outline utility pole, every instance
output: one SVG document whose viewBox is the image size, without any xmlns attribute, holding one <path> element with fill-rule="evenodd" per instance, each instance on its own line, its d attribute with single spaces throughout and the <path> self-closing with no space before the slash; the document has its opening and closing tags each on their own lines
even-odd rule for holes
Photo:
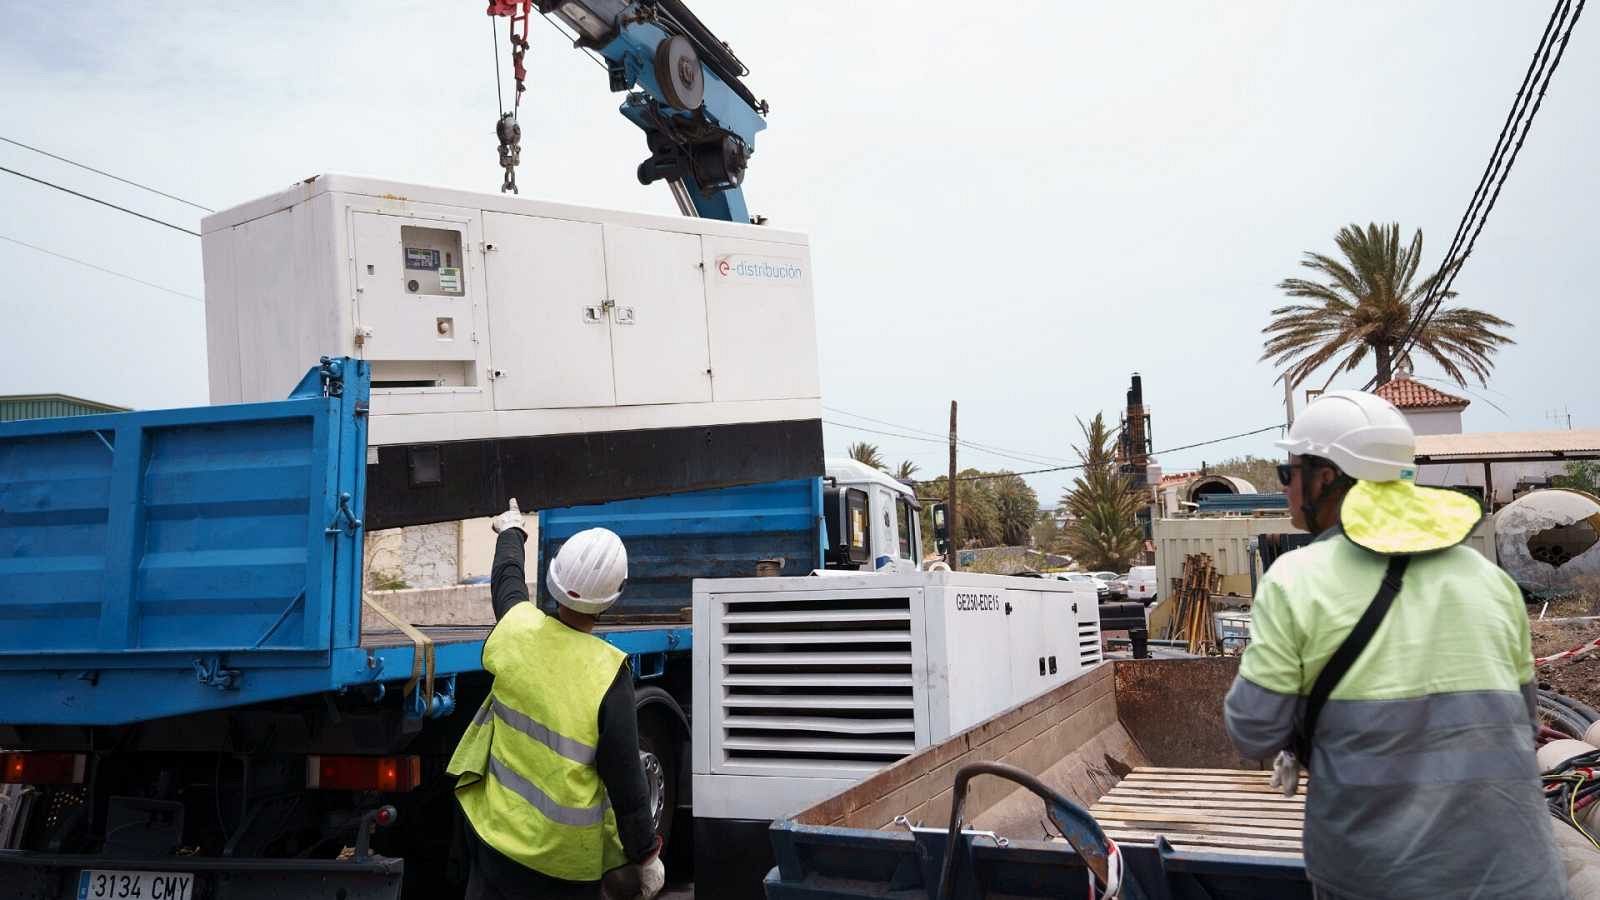
<svg viewBox="0 0 1600 900">
<path fill-rule="evenodd" d="M 1285 413 L 1287 426 L 1292 427 L 1294 420 L 1294 382 L 1293 384 L 1286 374 L 1284 378 L 1285 388 Z"/>
<path fill-rule="evenodd" d="M 957 537 L 959 522 L 957 502 L 957 402 L 952 400 L 950 406 L 949 443 L 949 461 L 947 506 L 948 564 L 952 571 L 959 569 L 959 553 L 957 545 Z"/>
</svg>

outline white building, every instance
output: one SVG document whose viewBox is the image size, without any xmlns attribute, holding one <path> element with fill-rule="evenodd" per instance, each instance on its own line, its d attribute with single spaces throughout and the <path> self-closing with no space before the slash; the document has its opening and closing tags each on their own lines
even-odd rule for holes
<svg viewBox="0 0 1600 900">
<path fill-rule="evenodd" d="M 1492 494 L 1495 509 L 1509 502 L 1521 491 L 1547 485 L 1551 476 L 1564 474 L 1568 460 L 1594 457 L 1600 449 L 1600 430 L 1555 430 L 1547 431 L 1462 433 L 1462 413 L 1471 401 L 1415 381 L 1404 371 L 1374 391 L 1401 410 L 1417 435 L 1418 484 L 1464 489 L 1479 495 Z"/>
</svg>

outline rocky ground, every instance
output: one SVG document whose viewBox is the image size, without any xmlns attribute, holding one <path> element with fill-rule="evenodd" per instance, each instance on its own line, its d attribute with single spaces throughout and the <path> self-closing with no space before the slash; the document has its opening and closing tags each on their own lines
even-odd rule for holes
<svg viewBox="0 0 1600 900">
<path fill-rule="evenodd" d="M 1549 664 L 1538 669 L 1536 675 L 1541 688 L 1554 690 L 1600 709 L 1600 649 L 1572 661 Z M 1536 658 L 1554 654 L 1600 638 L 1600 619 L 1581 622 L 1555 622 L 1534 620 L 1531 624 L 1533 651 Z M 1552 605 L 1545 613 L 1547 618 L 1592 615 L 1593 603 Z M 1532 610 L 1533 615 L 1538 616 L 1538 610 Z"/>
</svg>

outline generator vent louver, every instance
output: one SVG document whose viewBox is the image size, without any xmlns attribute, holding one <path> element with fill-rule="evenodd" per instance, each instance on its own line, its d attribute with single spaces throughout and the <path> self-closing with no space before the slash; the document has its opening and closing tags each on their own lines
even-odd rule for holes
<svg viewBox="0 0 1600 900">
<path fill-rule="evenodd" d="M 797 765 L 843 773 L 871 771 L 912 753 L 916 743 L 911 599 L 891 596 L 878 599 L 820 600 L 726 601 L 722 617 L 722 746 L 727 759 L 745 769 L 770 769 L 777 774 Z"/>
<path fill-rule="evenodd" d="M 1077 627 L 1080 665 L 1086 669 L 1101 662 L 1101 639 L 1100 628 L 1098 620 L 1086 622 L 1080 622 Z"/>
</svg>

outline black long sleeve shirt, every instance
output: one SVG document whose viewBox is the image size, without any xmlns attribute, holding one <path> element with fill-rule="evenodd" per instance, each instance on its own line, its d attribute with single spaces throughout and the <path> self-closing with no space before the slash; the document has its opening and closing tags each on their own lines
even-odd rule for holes
<svg viewBox="0 0 1600 900">
<path fill-rule="evenodd" d="M 614 812 L 624 853 L 630 861 L 642 862 L 654 851 L 656 839 L 649 806 L 648 788 L 639 758 L 639 743 L 632 675 L 625 660 L 603 697 L 598 711 L 599 741 L 596 750 L 595 767 L 605 787 Z M 518 603 L 530 602 L 525 569 L 525 533 L 519 529 L 507 529 L 499 535 L 491 571 L 491 599 L 497 623 Z M 474 861 L 491 871 L 490 880 L 503 889 L 520 889 L 510 882 L 525 885 L 530 896 L 536 890 L 549 890 L 552 879 L 518 864 L 480 843 Z M 559 627 L 568 627 L 556 617 L 551 616 Z"/>
</svg>

